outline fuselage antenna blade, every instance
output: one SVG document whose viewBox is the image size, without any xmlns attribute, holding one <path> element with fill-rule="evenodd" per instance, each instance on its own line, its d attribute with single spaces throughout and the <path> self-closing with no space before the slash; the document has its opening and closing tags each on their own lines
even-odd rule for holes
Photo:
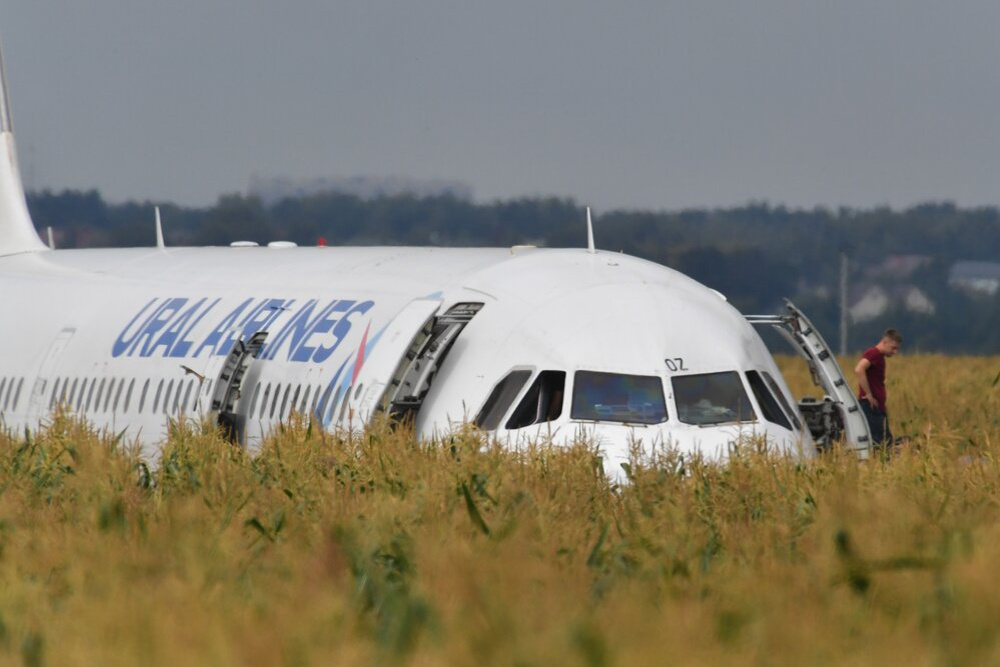
<svg viewBox="0 0 1000 667">
<path fill-rule="evenodd" d="M 47 226 L 47 233 L 48 245 L 51 250 L 55 250 L 55 245 L 54 241 L 53 230 L 51 226 Z"/>
<path fill-rule="evenodd" d="M 161 221 L 160 210 L 157 205 L 155 208 L 155 218 L 156 234 L 157 248 L 161 250 L 165 250 L 165 245 L 163 235 Z"/>
<path fill-rule="evenodd" d="M 589 253 L 594 254 L 596 253 L 591 213 L 591 208 L 588 206 L 586 207 L 587 219 L 588 250 Z"/>
</svg>

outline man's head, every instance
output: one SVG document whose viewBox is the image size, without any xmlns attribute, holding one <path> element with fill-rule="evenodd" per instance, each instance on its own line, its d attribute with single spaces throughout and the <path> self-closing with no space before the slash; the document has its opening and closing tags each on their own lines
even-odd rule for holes
<svg viewBox="0 0 1000 667">
<path fill-rule="evenodd" d="M 897 353 L 902 342 L 902 336 L 896 329 L 888 328 L 883 334 L 880 341 L 876 346 L 884 356 L 889 357 Z"/>
</svg>

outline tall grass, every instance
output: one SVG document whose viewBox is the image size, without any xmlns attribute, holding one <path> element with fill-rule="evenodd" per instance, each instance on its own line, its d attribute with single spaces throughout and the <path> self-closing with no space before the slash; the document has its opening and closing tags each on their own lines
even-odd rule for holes
<svg viewBox="0 0 1000 667">
<path fill-rule="evenodd" d="M 890 361 L 890 406 L 896 430 L 913 434 L 915 445 L 888 460 L 862 463 L 838 452 L 809 462 L 774 456 L 749 443 L 723 466 L 664 451 L 654 464 L 634 464 L 628 487 L 611 487 L 590 447 L 504 451 L 471 432 L 429 444 L 383 428 L 339 438 L 297 422 L 272 435 L 256 458 L 248 456 L 198 424 L 174 424 L 159 467 L 144 468 L 124 443 L 59 413 L 42 433 L 0 435 L 0 663 L 38 665 L 352 665 L 947 664 L 990 664 L 1000 661 L 1000 585 L 993 574 L 1000 557 L 1000 454 L 994 417 L 1000 359 L 901 358 Z M 794 390 L 805 392 L 805 376 L 788 371 Z"/>
</svg>

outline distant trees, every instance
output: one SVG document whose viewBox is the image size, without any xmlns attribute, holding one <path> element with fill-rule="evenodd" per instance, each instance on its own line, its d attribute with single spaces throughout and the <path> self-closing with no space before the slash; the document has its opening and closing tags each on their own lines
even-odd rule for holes
<svg viewBox="0 0 1000 667">
<path fill-rule="evenodd" d="M 779 308 L 783 298 L 791 296 L 832 339 L 837 331 L 838 254 L 844 248 L 852 260 L 851 284 L 884 280 L 868 273 L 891 255 L 922 255 L 931 259 L 908 279 L 936 303 L 934 315 L 913 313 L 894 305 L 884 315 L 852 327 L 853 348 L 867 344 L 889 323 L 905 331 L 907 348 L 953 352 L 1000 353 L 1000 296 L 975 296 L 953 290 L 947 283 L 948 269 L 956 260 L 1000 261 L 1000 211 L 995 207 L 960 209 L 950 202 L 922 204 L 899 212 L 888 208 L 792 210 L 757 201 L 738 208 L 673 211 L 611 211 L 594 218 L 597 247 L 631 254 L 673 267 L 722 292 L 741 312 L 769 312 Z M 396 245 L 503 246 L 528 243 L 553 247 L 582 247 L 586 244 L 585 209 L 572 200 L 557 198 L 518 199 L 478 204 L 451 196 L 418 197 L 403 195 L 368 200 L 345 194 L 328 193 L 264 204 L 258 199 L 236 194 L 221 196 L 215 205 L 201 210 L 160 203 L 167 245 L 223 245 L 240 239 L 265 243 L 283 239 L 310 246 L 322 239 L 332 245 L 392 244 Z M 154 202 L 107 204 L 96 191 L 29 192 L 28 204 L 38 228 L 52 227 L 58 247 L 153 245 L 154 241 Z"/>
</svg>

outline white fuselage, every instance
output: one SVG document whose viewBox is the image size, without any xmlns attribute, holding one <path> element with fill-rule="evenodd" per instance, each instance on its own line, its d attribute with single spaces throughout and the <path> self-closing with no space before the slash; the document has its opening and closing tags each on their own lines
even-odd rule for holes
<svg viewBox="0 0 1000 667">
<path fill-rule="evenodd" d="M 588 437 L 601 447 L 613 475 L 635 442 L 646 448 L 661 444 L 717 456 L 746 435 L 765 436 L 776 449 L 810 451 L 810 439 L 772 357 L 753 328 L 719 294 L 666 267 L 620 254 L 571 249 L 277 248 L 273 247 L 41 251 L 0 256 L 0 288 L 5 314 L 0 321 L 4 351 L 0 374 L 0 411 L 7 427 L 36 428 L 60 404 L 94 423 L 137 439 L 152 458 L 165 437 L 168 417 L 208 415 L 225 358 L 236 343 L 264 330 L 268 338 L 240 384 L 231 410 L 241 418 L 240 439 L 253 448 L 272 427 L 300 412 L 331 428 L 361 425 L 384 405 L 385 392 L 419 328 L 459 304 L 476 304 L 479 309 L 448 345 L 411 414 L 420 437 L 435 437 L 471 420 L 511 445 L 540 438 L 560 443 Z M 748 373 L 766 376 L 786 418 L 777 420 Z M 741 399 L 691 395 L 721 389 Z M 726 400 L 742 414 L 724 411 Z M 607 395 L 585 397 L 595 387 Z"/>
</svg>

